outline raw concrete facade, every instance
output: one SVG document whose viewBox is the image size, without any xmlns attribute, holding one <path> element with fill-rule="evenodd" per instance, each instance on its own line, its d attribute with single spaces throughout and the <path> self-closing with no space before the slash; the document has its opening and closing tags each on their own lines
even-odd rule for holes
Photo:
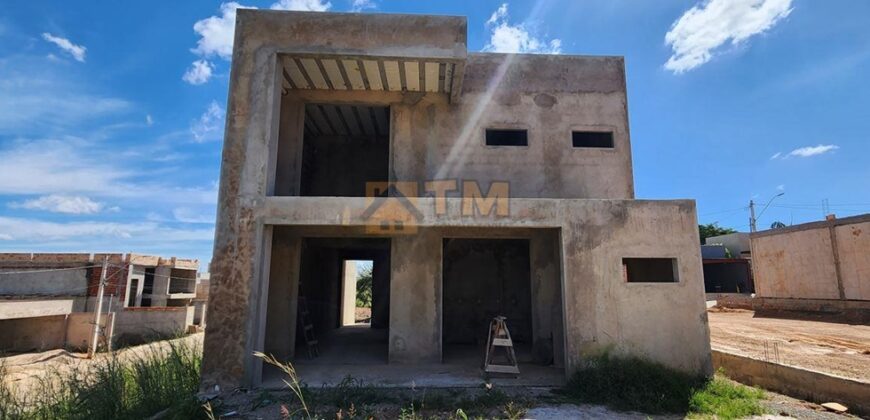
<svg viewBox="0 0 870 420">
<path fill-rule="evenodd" d="M 535 363 L 570 372 L 590 354 L 608 350 L 645 357 L 685 371 L 710 373 L 711 365 L 695 207 L 691 200 L 654 201 L 634 199 L 624 63 L 621 57 L 596 57 L 467 53 L 465 18 L 440 16 L 344 14 L 238 10 L 220 190 L 203 367 L 203 388 L 260 385 L 264 372 L 255 350 L 297 361 L 299 294 L 303 293 L 322 335 L 340 327 L 341 262 L 350 259 L 374 260 L 372 328 L 384 331 L 385 345 L 377 363 L 415 365 L 452 362 L 451 351 L 459 345 L 478 346 L 490 315 L 508 311 L 508 323 Z M 409 210 L 392 225 L 372 223 L 372 210 L 394 203 Z M 489 141 L 490 131 L 511 136 L 512 145 Z M 396 188 L 381 187 L 372 197 L 369 182 L 387 182 Z M 584 143 L 587 134 L 604 135 L 604 143 Z M 490 287 L 496 288 L 496 300 L 484 293 Z"/>
<path fill-rule="evenodd" d="M 768 298 L 869 301 L 870 297 L 870 215 L 857 216 L 809 223 L 754 233 L 751 236 L 754 273 L 757 297 Z"/>
</svg>

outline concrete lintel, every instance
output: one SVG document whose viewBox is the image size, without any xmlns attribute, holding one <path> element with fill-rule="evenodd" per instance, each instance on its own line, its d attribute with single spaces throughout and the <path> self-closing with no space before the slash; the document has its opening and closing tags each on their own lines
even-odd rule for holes
<svg viewBox="0 0 870 420">
<path fill-rule="evenodd" d="M 610 212 L 615 207 L 641 208 L 645 206 L 660 207 L 664 206 L 695 207 L 692 200 L 551 199 L 517 198 L 508 199 L 509 216 L 497 216 L 494 211 L 488 215 L 462 215 L 462 198 L 445 198 L 447 213 L 437 215 L 435 203 L 437 199 L 429 197 L 413 198 L 422 217 L 416 222 L 416 226 L 442 226 L 536 228 L 557 228 L 571 222 L 571 214 L 580 211 L 591 214 L 598 212 Z M 381 198 L 374 200 L 361 197 L 267 197 L 260 216 L 264 224 L 275 225 L 323 226 L 327 225 L 366 226 L 373 222 L 364 215 L 370 205 L 395 198 Z"/>
<path fill-rule="evenodd" d="M 445 59 L 465 59 L 467 55 L 467 19 L 463 16 L 443 16 L 396 14 L 325 13 L 309 12 L 238 9 L 237 14 L 237 33 L 243 34 L 245 39 L 257 38 L 267 42 L 274 42 L 279 53 L 326 53 L 330 54 Z"/>
</svg>

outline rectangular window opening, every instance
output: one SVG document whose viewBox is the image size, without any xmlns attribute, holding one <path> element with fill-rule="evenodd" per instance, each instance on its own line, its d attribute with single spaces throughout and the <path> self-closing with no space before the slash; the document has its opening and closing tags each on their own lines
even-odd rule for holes
<svg viewBox="0 0 870 420">
<path fill-rule="evenodd" d="M 527 130 L 523 129 L 486 129 L 486 145 L 491 146 L 528 146 L 528 139 Z"/>
<path fill-rule="evenodd" d="M 677 268 L 677 263 L 675 258 L 622 258 L 623 269 L 625 280 L 630 283 L 674 283 L 678 282 L 676 266 Z"/>
<path fill-rule="evenodd" d="M 613 132 L 572 131 L 572 146 L 576 148 L 614 148 Z"/>
</svg>

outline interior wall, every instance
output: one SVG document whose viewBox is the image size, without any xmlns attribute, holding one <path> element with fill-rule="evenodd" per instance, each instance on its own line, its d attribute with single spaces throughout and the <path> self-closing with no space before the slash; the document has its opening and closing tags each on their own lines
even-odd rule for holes
<svg viewBox="0 0 870 420">
<path fill-rule="evenodd" d="M 459 344 L 485 345 L 490 321 L 496 316 L 505 316 L 513 340 L 517 343 L 532 343 L 530 258 L 529 241 L 524 239 L 478 239 L 448 238 L 443 240 L 443 322 L 442 345 Z"/>
<path fill-rule="evenodd" d="M 355 138 L 347 136 L 305 136 L 304 141 L 301 180 L 301 196 L 334 196 L 365 197 L 365 182 L 382 182 L 388 180 L 389 143 L 386 137 L 376 138 Z"/>
</svg>

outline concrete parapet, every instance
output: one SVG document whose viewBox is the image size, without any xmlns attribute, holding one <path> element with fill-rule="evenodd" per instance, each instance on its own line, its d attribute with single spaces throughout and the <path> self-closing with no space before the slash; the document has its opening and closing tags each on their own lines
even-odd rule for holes
<svg viewBox="0 0 870 420">
<path fill-rule="evenodd" d="M 851 412 L 865 415 L 870 414 L 870 383 L 850 379 L 790 366 L 782 365 L 724 352 L 713 350 L 712 355 L 714 368 L 723 368 L 727 376 L 739 382 L 781 393 L 794 397 L 819 403 L 832 402 L 838 402 L 847 406 Z"/>
</svg>

